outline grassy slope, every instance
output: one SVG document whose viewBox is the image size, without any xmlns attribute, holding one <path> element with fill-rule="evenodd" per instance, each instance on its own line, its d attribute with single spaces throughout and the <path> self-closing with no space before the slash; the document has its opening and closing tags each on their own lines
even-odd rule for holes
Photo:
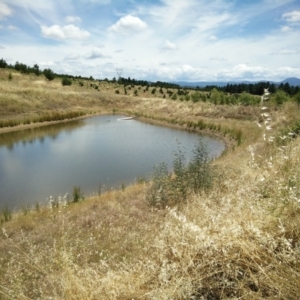
<svg viewBox="0 0 300 300">
<path fill-rule="evenodd" d="M 285 147 L 277 147 L 263 140 L 263 134 L 275 136 L 281 127 L 287 127 L 293 119 L 297 119 L 298 109 L 291 102 L 279 109 L 270 109 L 273 130 L 266 131 L 256 125 L 261 113 L 260 108 L 233 106 L 215 106 L 211 104 L 174 101 L 154 97 L 150 93 L 135 97 L 114 94 L 115 87 L 108 85 L 100 87 L 100 92 L 89 86 L 81 87 L 74 84 L 70 87 L 62 87 L 59 81 L 47 82 L 41 77 L 13 75 L 13 80 L 9 83 L 7 70 L 0 70 L 0 117 L 6 119 L 21 119 L 55 111 L 84 110 L 89 113 L 109 113 L 115 110 L 126 113 L 134 113 L 152 121 L 169 122 L 187 129 L 189 122 L 203 121 L 244 132 L 242 145 L 224 155 L 214 163 L 223 171 L 223 178 L 210 192 L 190 195 L 187 205 L 179 210 L 175 208 L 159 211 L 147 207 L 145 200 L 147 185 L 141 184 L 110 193 L 69 206 L 50 209 L 46 208 L 15 214 L 13 219 L 1 225 L 0 248 L 0 299 L 65 299 L 275 299 L 298 299 L 300 275 L 300 142 L 299 138 L 292 139 Z M 229 140 L 231 135 L 224 135 Z"/>
</svg>

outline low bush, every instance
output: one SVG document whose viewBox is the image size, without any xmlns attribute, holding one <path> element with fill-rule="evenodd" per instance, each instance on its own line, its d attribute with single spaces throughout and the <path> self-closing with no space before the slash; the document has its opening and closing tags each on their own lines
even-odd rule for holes
<svg viewBox="0 0 300 300">
<path fill-rule="evenodd" d="M 173 162 L 173 172 L 169 172 L 166 164 L 162 163 L 154 167 L 154 171 L 152 177 L 152 182 L 147 192 L 146 198 L 149 205 L 160 208 L 164 208 L 168 206 L 180 205 L 186 202 L 189 194 L 208 190 L 212 187 L 217 174 L 216 170 L 211 166 L 206 145 L 199 139 L 199 143 L 195 147 L 193 151 L 193 156 L 189 164 L 185 164 L 186 159 L 184 153 L 180 149 L 175 154 Z"/>
<path fill-rule="evenodd" d="M 70 78 L 66 77 L 65 77 L 63 78 L 62 79 L 62 85 L 65 86 L 71 86 L 72 84 L 72 80 Z"/>
</svg>

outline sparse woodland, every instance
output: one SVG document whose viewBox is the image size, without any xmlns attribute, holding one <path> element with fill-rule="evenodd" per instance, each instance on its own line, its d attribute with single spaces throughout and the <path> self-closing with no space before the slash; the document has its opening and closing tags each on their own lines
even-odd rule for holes
<svg viewBox="0 0 300 300">
<path fill-rule="evenodd" d="M 182 166 L 180 153 L 174 161 L 174 174 L 167 174 L 162 164 L 154 173 L 152 182 L 141 181 L 118 190 L 100 193 L 95 197 L 82 199 L 80 190 L 74 190 L 73 201 L 67 203 L 57 198 L 46 207 L 39 205 L 14 212 L 2 207 L 0 217 L 0 299 L 114 299 L 118 300 L 141 299 L 173 300 L 186 299 L 299 299 L 300 287 L 300 99 L 299 92 L 291 97 L 279 89 L 261 104 L 261 97 L 243 92 L 237 95 L 217 90 L 207 91 L 184 90 L 180 93 L 176 87 L 150 87 L 89 79 L 72 79 L 64 86 L 60 77 L 49 80 L 42 74 L 24 74 L 12 69 L 0 68 L 0 134 L 14 130 L 18 132 L 24 128 L 99 114 L 120 113 L 138 117 L 142 121 L 162 124 L 212 135 L 224 139 L 228 148 L 221 157 L 212 162 L 206 162 L 205 148 L 196 148 L 193 165 Z"/>
</svg>

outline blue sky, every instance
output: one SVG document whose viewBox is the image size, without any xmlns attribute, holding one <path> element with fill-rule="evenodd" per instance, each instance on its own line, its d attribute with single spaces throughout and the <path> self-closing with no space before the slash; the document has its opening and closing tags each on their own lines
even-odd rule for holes
<svg viewBox="0 0 300 300">
<path fill-rule="evenodd" d="M 0 0 L 0 57 L 12 64 L 18 61 L 31 66 L 38 64 L 41 69 L 50 68 L 58 73 L 89 76 L 99 79 L 118 77 L 116 69 L 122 69 L 122 77 L 128 77 L 147 80 L 176 81 L 190 81 L 271 80 L 280 81 L 288 77 L 300 77 L 300 0 L 144 0 Z"/>
</svg>

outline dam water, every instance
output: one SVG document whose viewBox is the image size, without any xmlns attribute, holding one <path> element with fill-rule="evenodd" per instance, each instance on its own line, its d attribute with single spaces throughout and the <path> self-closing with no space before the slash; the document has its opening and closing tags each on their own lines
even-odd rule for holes
<svg viewBox="0 0 300 300">
<path fill-rule="evenodd" d="M 114 115 L 93 117 L 75 121 L 8 133 L 0 134 L 0 209 L 6 205 L 11 209 L 35 205 L 36 203 L 45 204 L 50 197 L 65 196 L 68 192 L 71 198 L 74 185 L 80 187 L 81 191 L 87 196 L 98 193 L 100 186 L 102 191 L 134 183 L 140 178 L 149 178 L 153 170 L 154 165 L 164 162 L 172 169 L 174 154 L 179 148 L 184 151 L 187 162 L 192 155 L 192 151 L 199 140 L 199 135 L 185 131 L 140 122 L 136 119 L 128 120 L 121 120 L 125 116 Z M 206 144 L 210 157 L 216 157 L 220 155 L 225 147 L 223 142 L 206 136 L 201 136 L 202 141 Z"/>
</svg>

